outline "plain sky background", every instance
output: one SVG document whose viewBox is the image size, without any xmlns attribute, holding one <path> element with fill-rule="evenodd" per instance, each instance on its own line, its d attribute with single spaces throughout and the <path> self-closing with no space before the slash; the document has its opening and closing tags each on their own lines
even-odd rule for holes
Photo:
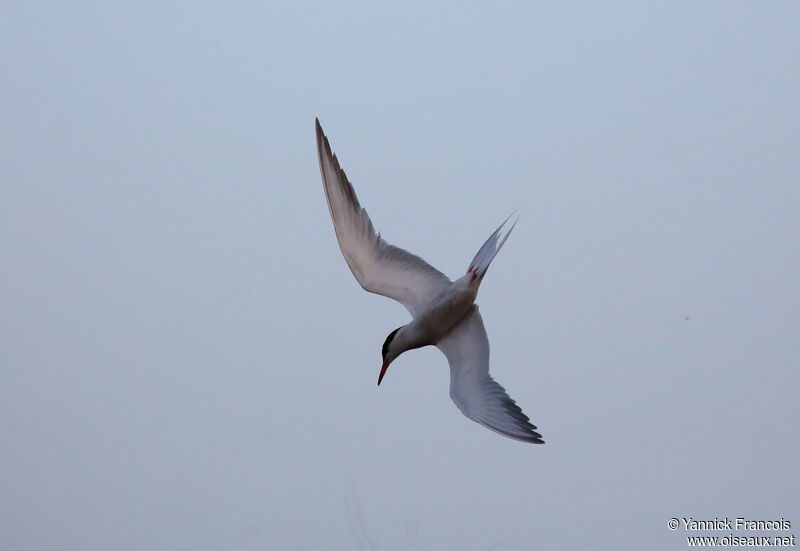
<svg viewBox="0 0 800 551">
<path fill-rule="evenodd" d="M 800 537 L 800 408 L 798 404 L 800 337 L 800 3 L 788 2 L 441 3 L 410 5 L 379 3 L 39 2 L 5 1 L 0 19 L 0 259 L 0 546 L 5 550 L 373 550 L 685 549 L 687 532 L 667 530 L 670 517 L 786 519 Z M 452 277 L 458 277 L 490 232 L 516 207 L 522 218 L 486 277 L 479 299 L 492 346 L 492 371 L 538 426 L 548 444 L 534 447 L 503 438 L 464 418 L 448 398 L 448 364 L 434 347 L 405 354 L 376 388 L 381 344 L 389 331 L 409 320 L 403 306 L 360 290 L 341 256 L 327 211 L 316 158 L 313 123 L 318 116 L 371 218 L 387 240 L 419 254 Z"/>
</svg>

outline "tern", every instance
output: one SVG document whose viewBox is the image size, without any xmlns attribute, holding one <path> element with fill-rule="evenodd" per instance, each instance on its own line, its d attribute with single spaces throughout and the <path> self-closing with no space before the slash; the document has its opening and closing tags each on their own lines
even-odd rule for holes
<svg viewBox="0 0 800 551">
<path fill-rule="evenodd" d="M 489 342 L 479 310 L 475 302 L 480 285 L 490 264 L 512 231 L 515 223 L 508 224 L 510 217 L 488 238 L 473 259 L 464 275 L 453 281 L 418 256 L 388 243 L 376 232 L 366 211 L 361 207 L 353 187 L 348 180 L 317 119 L 316 124 L 316 141 L 323 185 L 336 236 L 346 262 L 358 282 L 366 291 L 392 298 L 405 306 L 413 318 L 411 322 L 390 332 L 382 347 L 382 364 L 378 379 L 379 386 L 390 364 L 406 351 L 432 345 L 440 349 L 448 360 L 450 371 L 450 398 L 466 417 L 501 435 L 524 442 L 540 444 L 544 442 L 536 427 L 489 373 Z"/>
</svg>

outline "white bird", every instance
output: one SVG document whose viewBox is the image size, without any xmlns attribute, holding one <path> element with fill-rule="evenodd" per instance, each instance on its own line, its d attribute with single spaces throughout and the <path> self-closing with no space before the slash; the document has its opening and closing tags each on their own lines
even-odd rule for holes
<svg viewBox="0 0 800 551">
<path fill-rule="evenodd" d="M 465 416 L 506 437 L 530 443 L 544 443 L 536 427 L 504 390 L 489 374 L 489 343 L 482 319 L 475 301 L 480 284 L 491 262 L 513 229 L 514 223 L 506 230 L 508 219 L 490 236 L 473 259 L 465 275 L 452 283 L 446 276 L 419 257 L 388 243 L 377 234 L 367 213 L 360 205 L 354 190 L 316 119 L 316 139 L 322 180 L 335 231 L 342 253 L 356 279 L 365 290 L 397 300 L 405 306 L 413 317 L 411 322 L 393 331 L 387 336 L 382 349 L 383 362 L 378 380 L 380 384 L 390 364 L 405 351 L 429 345 L 437 346 L 447 358 L 450 368 L 450 397 Z"/>
</svg>

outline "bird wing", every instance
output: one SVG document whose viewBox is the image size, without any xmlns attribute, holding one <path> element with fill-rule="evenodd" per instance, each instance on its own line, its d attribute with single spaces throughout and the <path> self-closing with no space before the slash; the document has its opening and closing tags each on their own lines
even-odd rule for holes
<svg viewBox="0 0 800 551">
<path fill-rule="evenodd" d="M 436 346 L 446 355 L 450 368 L 450 397 L 465 416 L 500 434 L 516 440 L 532 443 L 544 443 L 536 427 L 508 395 L 503 387 L 489 375 L 489 343 L 481 316 L 476 305 Z"/>
<path fill-rule="evenodd" d="M 419 257 L 405 250 L 387 243 L 375 231 L 367 212 L 361 207 L 355 192 L 331 149 L 329 142 L 317 119 L 316 124 L 316 137 L 320 168 L 326 196 L 335 231 L 342 253 L 356 279 L 365 290 L 397 300 L 405 306 L 414 317 L 424 310 L 434 297 L 441 293 L 451 282 L 447 277 Z"/>
</svg>

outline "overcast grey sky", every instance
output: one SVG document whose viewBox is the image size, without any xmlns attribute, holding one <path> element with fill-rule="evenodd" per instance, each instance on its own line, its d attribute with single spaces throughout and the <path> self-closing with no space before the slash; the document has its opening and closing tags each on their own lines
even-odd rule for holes
<svg viewBox="0 0 800 551">
<path fill-rule="evenodd" d="M 800 6 L 797 2 L 529 3 L 501 4 L 455 2 L 413 6 L 340 3 L 85 3 L 6 1 L 0 19 L 0 167 L 3 185 L 0 206 L 0 548 L 11 550 L 370 550 L 685 549 L 687 531 L 667 529 L 670 517 L 786 519 L 800 536 L 798 362 L 800 354 L 800 154 Z M 433 347 L 408 353 L 394 363 L 382 387 L 375 386 L 385 334 L 409 320 L 403 306 L 360 289 L 339 253 L 320 182 L 312 128 L 317 115 L 377 227 L 387 240 L 419 254 L 452 277 L 460 275 L 485 238 L 516 207 L 522 218 L 484 281 L 479 299 L 492 346 L 492 371 L 539 427 L 548 444 L 534 447 L 500 437 L 465 419 L 449 399 L 445 358 Z"/>
</svg>

